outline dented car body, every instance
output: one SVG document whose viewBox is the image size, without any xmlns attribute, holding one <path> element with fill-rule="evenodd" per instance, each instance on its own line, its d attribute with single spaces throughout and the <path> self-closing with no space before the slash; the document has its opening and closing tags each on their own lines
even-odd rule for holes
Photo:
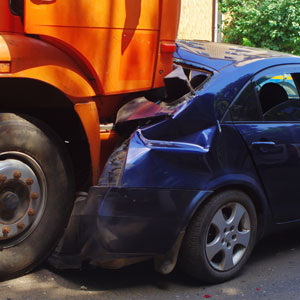
<svg viewBox="0 0 300 300">
<path fill-rule="evenodd" d="M 230 190 L 238 190 L 248 195 L 255 208 L 253 214 L 250 205 L 239 200 L 226 200 L 218 209 L 233 207 L 237 210 L 242 206 L 237 228 L 231 227 L 232 234 L 225 227 L 223 236 L 220 232 L 223 225 L 216 225 L 216 209 L 211 217 L 212 223 L 205 234 L 206 258 L 209 266 L 217 275 L 208 276 L 209 281 L 221 281 L 230 278 L 243 264 L 250 253 L 256 240 L 270 223 L 285 222 L 297 217 L 279 216 L 280 205 L 275 204 L 259 171 L 278 166 L 276 159 L 270 164 L 255 160 L 247 139 L 253 133 L 258 142 L 264 136 L 259 136 L 271 123 L 266 124 L 262 120 L 251 120 L 250 125 L 244 120 L 235 122 L 232 116 L 234 104 L 246 88 L 260 72 L 277 67 L 292 66 L 300 69 L 300 58 L 265 50 L 245 48 L 236 46 L 198 42 L 180 42 L 174 59 L 176 64 L 182 67 L 191 85 L 191 91 L 174 100 L 156 103 L 143 99 L 138 99 L 119 112 L 115 126 L 125 127 L 131 122 L 145 120 L 142 124 L 131 133 L 129 137 L 112 155 L 107 164 L 98 185 L 92 187 L 87 195 L 78 196 L 66 233 L 50 259 L 55 266 L 62 268 L 79 267 L 85 261 L 98 266 L 117 268 L 143 259 L 154 258 L 157 270 L 168 274 L 175 266 L 178 255 L 183 255 L 181 246 L 187 230 L 198 211 L 209 206 L 210 200 L 218 194 Z M 221 239 L 227 247 L 216 250 L 214 254 L 210 254 L 209 247 Z M 230 249 L 231 264 L 226 266 L 226 249 Z M 244 234 L 246 240 L 236 244 L 228 240 L 235 241 Z M 263 155 L 268 156 L 268 149 L 257 149 Z M 230 225 L 230 217 L 224 219 Z M 254 121 L 261 124 L 253 126 Z M 270 146 L 266 141 L 265 148 Z M 257 142 L 252 139 L 249 143 Z M 291 204 L 288 209 L 295 207 Z"/>
</svg>

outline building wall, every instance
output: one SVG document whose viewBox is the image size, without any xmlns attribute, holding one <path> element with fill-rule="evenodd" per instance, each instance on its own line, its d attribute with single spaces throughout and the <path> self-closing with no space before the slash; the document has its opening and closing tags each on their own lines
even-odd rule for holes
<svg viewBox="0 0 300 300">
<path fill-rule="evenodd" d="M 194 39 L 207 40 L 211 41 L 213 34 L 213 0 L 182 0 L 181 9 L 181 16 L 179 29 L 178 36 L 179 39 Z"/>
</svg>

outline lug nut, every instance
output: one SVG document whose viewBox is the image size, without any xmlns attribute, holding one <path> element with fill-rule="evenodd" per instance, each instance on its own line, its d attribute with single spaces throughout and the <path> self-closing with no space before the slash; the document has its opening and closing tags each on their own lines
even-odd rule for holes
<svg viewBox="0 0 300 300">
<path fill-rule="evenodd" d="M 19 230 L 23 230 L 25 228 L 25 224 L 23 222 L 19 222 L 17 225 L 17 227 Z"/>
<path fill-rule="evenodd" d="M 32 193 L 31 194 L 31 199 L 33 200 L 37 200 L 39 196 L 38 193 L 34 192 Z"/>
<path fill-rule="evenodd" d="M 13 175 L 15 179 L 19 179 L 22 175 L 21 172 L 17 171 L 16 170 L 13 174 Z"/>
<path fill-rule="evenodd" d="M 2 232 L 4 236 L 7 236 L 10 232 L 10 228 L 8 226 L 4 226 L 6 227 L 3 227 Z"/>
<path fill-rule="evenodd" d="M 26 182 L 27 185 L 32 185 L 34 182 L 32 178 L 27 178 L 25 182 Z"/>
<path fill-rule="evenodd" d="M 36 213 L 34 209 L 30 208 L 32 209 L 29 209 L 28 214 L 28 216 L 33 217 L 35 214 Z"/>
<path fill-rule="evenodd" d="M 7 179 L 8 178 L 4 175 L 0 175 L 0 181 L 1 183 L 5 183 Z"/>
</svg>

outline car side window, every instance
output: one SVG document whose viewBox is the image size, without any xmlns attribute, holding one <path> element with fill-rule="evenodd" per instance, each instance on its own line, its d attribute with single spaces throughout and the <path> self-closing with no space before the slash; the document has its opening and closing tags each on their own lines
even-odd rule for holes
<svg viewBox="0 0 300 300">
<path fill-rule="evenodd" d="M 255 82 L 255 89 L 258 95 L 261 108 L 263 116 L 263 120 L 268 121 L 300 121 L 300 101 L 299 96 L 295 82 L 293 74 L 278 74 L 280 75 L 268 76 L 264 76 L 259 79 Z"/>
<path fill-rule="evenodd" d="M 230 109 L 230 112 L 232 121 L 257 121 L 261 120 L 261 114 L 259 108 L 259 106 L 254 84 L 250 83 L 242 92 Z"/>
</svg>

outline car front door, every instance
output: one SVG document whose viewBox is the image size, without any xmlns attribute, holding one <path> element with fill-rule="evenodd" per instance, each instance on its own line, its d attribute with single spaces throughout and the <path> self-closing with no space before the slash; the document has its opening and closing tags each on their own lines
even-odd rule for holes
<svg viewBox="0 0 300 300">
<path fill-rule="evenodd" d="M 284 66 L 270 69 L 258 74 L 244 90 L 231 108 L 231 114 L 234 125 L 238 130 L 249 149 L 272 209 L 274 218 L 278 222 L 283 222 L 298 219 L 300 218 L 300 101 L 297 87 L 299 79 L 300 67 L 292 67 Z"/>
</svg>

